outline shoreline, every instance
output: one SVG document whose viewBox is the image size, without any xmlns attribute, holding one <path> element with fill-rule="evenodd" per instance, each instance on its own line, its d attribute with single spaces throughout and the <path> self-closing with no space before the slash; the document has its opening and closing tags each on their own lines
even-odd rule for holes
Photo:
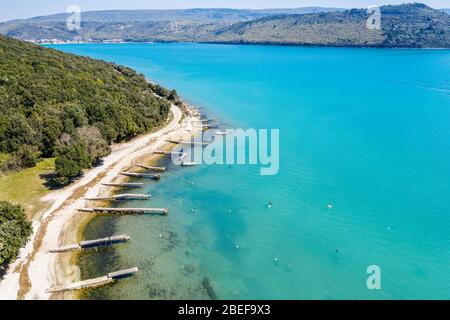
<svg viewBox="0 0 450 320">
<path fill-rule="evenodd" d="M 78 225 L 78 228 L 69 231 L 68 237 L 75 239 L 72 241 L 65 241 L 68 243 L 78 243 L 84 240 L 90 240 L 85 238 L 86 229 L 88 226 L 98 215 L 90 213 L 86 213 L 88 214 L 77 221 Z M 78 265 L 79 256 L 82 252 L 82 250 L 65 253 L 60 254 L 57 263 L 61 268 L 70 265 Z M 147 154 L 133 160 L 133 163 L 139 163 L 151 166 L 157 165 L 157 163 L 162 157 L 162 155 L 151 154 Z M 55 294 L 55 297 L 59 295 L 64 300 L 82 300 L 86 289 L 82 289 L 77 291 Z M 108 197 L 119 193 L 120 188 L 111 187 L 102 189 L 98 195 L 101 197 Z M 126 183 L 133 179 L 133 178 L 126 176 L 119 176 L 113 181 L 117 183 Z M 146 170 L 142 168 L 136 167 L 131 164 L 124 168 L 126 172 L 129 169 L 133 169 L 133 172 L 145 172 Z M 159 149 L 163 151 L 168 151 L 173 148 L 173 144 L 167 143 Z M 114 202 L 108 201 L 98 201 L 99 206 L 112 204 Z M 79 279 L 75 279 L 76 282 Z M 63 272 L 62 270 L 58 272 Z"/>
<path fill-rule="evenodd" d="M 10 266 L 4 277 L 0 282 L 0 300 L 23 299 L 60 299 L 64 298 L 73 299 L 77 298 L 77 293 L 51 294 L 47 293 L 46 289 L 80 280 L 79 268 L 75 265 L 77 253 L 51 254 L 45 252 L 48 248 L 61 246 L 79 241 L 87 224 L 94 218 L 95 214 L 80 213 L 75 209 L 83 207 L 88 203 L 83 197 L 96 197 L 106 190 L 100 183 L 125 180 L 119 173 L 132 165 L 134 161 L 155 156 L 152 151 L 171 146 L 165 140 L 175 136 L 192 136 L 197 132 L 198 114 L 192 107 L 183 103 L 182 110 L 172 103 L 170 115 L 164 127 L 160 128 L 153 132 L 144 134 L 124 143 L 113 145 L 111 154 L 105 158 L 102 165 L 86 171 L 82 178 L 63 189 L 52 192 L 40 199 L 49 205 L 47 210 L 42 214 L 40 219 L 33 221 L 33 233 L 27 245 L 20 251 L 20 255 Z M 114 192 L 114 188 L 105 191 L 110 193 Z"/>
<path fill-rule="evenodd" d="M 450 50 L 450 47 L 413 47 L 401 46 L 395 47 L 375 45 L 371 46 L 353 45 L 338 45 L 318 44 L 296 43 L 265 42 L 251 42 L 229 41 L 231 42 L 223 41 L 202 41 L 198 42 L 194 41 L 118 41 L 116 42 L 100 41 L 61 42 L 56 43 L 50 42 L 42 42 L 23 40 L 29 42 L 39 45 L 47 46 L 48 45 L 79 45 L 100 44 L 104 45 L 115 44 L 170 44 L 174 43 L 187 44 L 195 44 L 228 45 L 233 46 L 237 45 L 252 46 L 262 46 L 285 47 L 317 48 L 331 48 L 354 49 L 383 49 L 406 50 L 437 50 L 446 51 Z"/>
</svg>

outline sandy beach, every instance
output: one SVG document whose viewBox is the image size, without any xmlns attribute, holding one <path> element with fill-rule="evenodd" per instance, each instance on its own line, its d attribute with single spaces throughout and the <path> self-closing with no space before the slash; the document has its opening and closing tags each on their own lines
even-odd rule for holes
<svg viewBox="0 0 450 320">
<path fill-rule="evenodd" d="M 88 213 L 81 213 L 76 210 L 89 205 L 84 197 L 94 197 L 106 194 L 113 188 L 103 187 L 101 183 L 116 182 L 122 181 L 119 174 L 139 159 L 150 159 L 154 151 L 170 147 L 166 140 L 191 136 L 201 129 L 198 125 L 198 114 L 192 109 L 187 107 L 185 113 L 178 106 L 172 105 L 170 119 L 164 127 L 154 132 L 139 136 L 130 141 L 112 146 L 112 151 L 110 155 L 104 158 L 103 164 L 86 171 L 82 178 L 63 189 L 52 192 L 46 195 L 41 201 L 48 203 L 47 209 L 37 220 L 33 221 L 33 233 L 29 242 L 21 251 L 17 260 L 11 264 L 6 274 L 0 284 L 0 299 L 71 299 L 77 296 L 69 294 L 61 294 L 53 295 L 45 291 L 51 287 L 59 286 L 81 280 L 79 274 L 78 267 L 74 264 L 73 253 L 57 254 L 46 253 L 48 249 L 62 246 L 74 243 L 79 240 L 83 227 L 93 216 Z"/>
</svg>

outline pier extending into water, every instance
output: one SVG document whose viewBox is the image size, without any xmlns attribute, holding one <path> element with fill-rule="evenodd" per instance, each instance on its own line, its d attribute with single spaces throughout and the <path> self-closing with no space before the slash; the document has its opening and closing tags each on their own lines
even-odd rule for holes
<svg viewBox="0 0 450 320">
<path fill-rule="evenodd" d="M 82 281 L 77 282 L 62 286 L 54 287 L 50 288 L 45 291 L 48 293 L 59 293 L 69 291 L 79 290 L 87 288 L 92 288 L 102 286 L 116 281 L 122 279 L 132 276 L 139 271 L 137 267 L 118 271 L 109 273 L 107 275 L 100 277 Z"/>
<path fill-rule="evenodd" d="M 155 151 L 152 153 L 156 154 L 168 156 L 177 155 L 175 156 L 185 157 L 186 155 L 186 153 L 182 152 L 165 151 L 164 151 Z"/>
<path fill-rule="evenodd" d="M 206 146 L 210 143 L 197 141 L 193 141 L 175 140 L 166 140 L 166 142 L 177 144 L 182 144 L 197 145 Z"/>
<path fill-rule="evenodd" d="M 149 214 L 168 215 L 169 210 L 167 209 L 169 208 L 80 208 L 82 209 L 77 209 L 78 211 L 83 212 L 103 213 L 126 214 L 138 214 L 142 215 L 145 214 Z"/>
<path fill-rule="evenodd" d="M 99 197 L 85 198 L 85 200 L 90 201 L 119 201 L 138 200 L 146 200 L 150 199 L 151 195 L 141 194 L 118 194 L 120 195 L 116 195 L 107 197 Z"/>
<path fill-rule="evenodd" d="M 145 169 L 149 171 L 158 172 L 165 172 L 166 170 L 166 168 L 164 167 L 158 167 L 150 166 L 139 164 L 135 164 L 133 165 L 144 169 Z"/>
<path fill-rule="evenodd" d="M 125 242 L 131 239 L 131 237 L 124 235 L 119 235 L 117 236 L 113 236 L 105 238 L 90 240 L 83 241 L 78 244 L 75 244 L 57 248 L 47 250 L 48 253 L 61 253 L 75 251 L 95 247 L 111 245 Z"/>
<path fill-rule="evenodd" d="M 151 179 L 158 180 L 161 178 L 161 175 L 157 174 L 138 173 L 129 172 L 122 172 L 119 174 L 130 177 L 145 178 Z"/>
<path fill-rule="evenodd" d="M 102 183 L 103 186 L 115 187 L 126 188 L 140 188 L 145 184 L 141 183 Z"/>
<path fill-rule="evenodd" d="M 213 122 L 217 122 L 217 119 L 211 118 L 203 118 L 199 120 L 202 122 L 210 123 Z"/>
</svg>

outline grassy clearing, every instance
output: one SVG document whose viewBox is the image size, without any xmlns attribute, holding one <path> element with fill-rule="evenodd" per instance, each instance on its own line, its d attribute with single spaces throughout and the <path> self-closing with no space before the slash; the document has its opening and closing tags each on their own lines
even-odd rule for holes
<svg viewBox="0 0 450 320">
<path fill-rule="evenodd" d="M 46 177 L 54 171 L 55 166 L 54 159 L 45 159 L 38 163 L 35 167 L 26 169 L 16 172 L 0 176 L 0 200 L 7 201 L 17 204 L 21 204 L 26 209 L 27 215 L 31 218 L 41 209 L 45 207 L 45 203 L 40 202 L 38 199 L 47 193 L 51 190 L 46 186 L 47 182 Z"/>
<path fill-rule="evenodd" d="M 1 165 L 7 161 L 9 157 L 9 154 L 4 153 L 0 153 L 0 165 Z"/>
</svg>

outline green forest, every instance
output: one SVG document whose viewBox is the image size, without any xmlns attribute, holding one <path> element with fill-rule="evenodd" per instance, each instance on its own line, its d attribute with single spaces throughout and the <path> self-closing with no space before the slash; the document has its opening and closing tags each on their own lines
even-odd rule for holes
<svg viewBox="0 0 450 320">
<path fill-rule="evenodd" d="M 1 36 L 0 37 L 0 154 L 7 155 L 1 165 L 1 170 L 8 171 L 34 166 L 39 158 L 56 157 L 56 182 L 64 184 L 80 174 L 82 169 L 91 167 L 102 157 L 109 154 L 109 144 L 123 141 L 162 125 L 167 118 L 170 108 L 169 100 L 177 100 L 176 93 L 147 82 L 144 76 L 129 68 L 85 57 L 81 57 Z M 168 97 L 159 100 L 154 93 Z"/>
<path fill-rule="evenodd" d="M 4 263 L 8 262 L 17 257 L 20 248 L 25 245 L 32 231 L 31 224 L 27 219 L 24 210 L 21 206 L 12 205 L 8 202 L 0 201 L 0 268 Z"/>
<path fill-rule="evenodd" d="M 93 166 L 110 153 L 110 144 L 127 140 L 163 125 L 168 118 L 171 102 L 180 104 L 177 94 L 158 85 L 148 83 L 144 76 L 127 67 L 79 56 L 68 54 L 22 41 L 0 36 L 0 176 L 27 168 L 33 168 L 45 158 L 54 158 L 54 172 L 51 179 L 51 185 L 63 186 L 82 174 L 83 170 Z M 22 205 L 16 205 L 17 200 L 0 201 L 0 275 L 2 266 L 16 258 L 20 248 L 25 245 L 31 233 L 31 224 L 28 220 Z M 38 177 L 31 181 L 31 175 L 28 183 L 34 186 Z M 10 183 L 1 188 L 12 188 Z"/>
</svg>

